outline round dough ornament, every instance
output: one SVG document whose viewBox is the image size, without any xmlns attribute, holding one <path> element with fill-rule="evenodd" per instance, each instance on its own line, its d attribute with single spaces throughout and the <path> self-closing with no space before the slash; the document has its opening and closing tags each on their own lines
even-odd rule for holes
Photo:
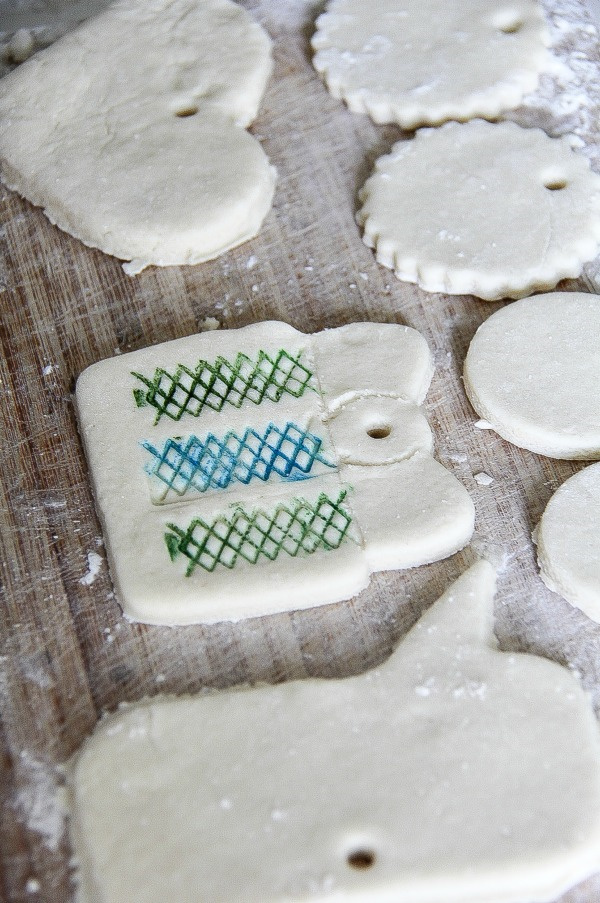
<svg viewBox="0 0 600 903">
<path fill-rule="evenodd" d="M 542 578 L 548 587 L 559 594 L 595 621 L 600 622 L 600 464 L 596 464 L 581 471 L 566 481 L 551 498 L 542 517 L 537 533 L 538 559 Z"/>
<path fill-rule="evenodd" d="M 334 97 L 343 99 L 352 112 L 367 113 L 376 123 L 395 122 L 408 130 L 425 124 L 435 125 L 450 119 L 466 120 L 477 116 L 495 118 L 501 111 L 517 107 L 525 94 L 536 87 L 539 75 L 546 63 L 548 38 L 541 7 L 536 0 L 519 0 L 515 3 L 500 3 L 496 0 L 429 0 L 425 6 L 421 0 L 381 0 L 374 4 L 357 0 L 332 0 L 317 21 L 312 43 L 315 52 L 313 63 Z"/>
<path fill-rule="evenodd" d="M 470 345 L 464 365 L 464 382 L 467 395 L 479 416 L 489 422 L 498 434 L 515 445 L 553 458 L 591 460 L 600 459 L 600 297 L 582 293 L 552 293 L 522 300 L 500 309 L 480 326 Z"/>
<path fill-rule="evenodd" d="M 387 155 L 377 160 L 374 172 L 358 194 L 362 205 L 356 219 L 364 229 L 363 242 L 376 249 L 376 259 L 403 280 L 416 283 L 427 291 L 454 294 L 472 294 L 486 300 L 522 297 L 536 290 L 550 290 L 563 278 L 576 278 L 585 262 L 595 257 L 600 241 L 600 176 L 591 171 L 588 160 L 574 152 L 566 139 L 552 139 L 539 129 L 525 129 L 511 122 L 496 124 L 477 119 L 465 124 L 448 123 L 440 128 L 420 130 L 413 140 L 398 142 Z"/>
</svg>

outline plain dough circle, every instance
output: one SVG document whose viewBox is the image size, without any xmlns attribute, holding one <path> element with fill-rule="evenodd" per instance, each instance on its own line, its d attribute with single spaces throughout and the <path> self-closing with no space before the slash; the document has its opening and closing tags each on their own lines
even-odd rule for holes
<svg viewBox="0 0 600 903">
<path fill-rule="evenodd" d="M 581 471 L 566 481 L 551 498 L 542 517 L 537 534 L 538 556 L 542 579 L 553 590 L 578 607 L 594 620 L 600 622 L 600 464 L 595 464 Z"/>
<path fill-rule="evenodd" d="M 553 458 L 594 460 L 600 458 L 600 299 L 595 295 L 580 293 L 552 293 L 522 300 L 499 310 L 480 326 L 471 343 L 464 365 L 464 383 L 468 397 L 479 416 L 489 422 L 500 436 L 516 445 Z"/>
<path fill-rule="evenodd" d="M 359 0 L 331 0 L 325 13 L 317 19 L 317 31 L 313 37 L 314 65 L 335 97 L 342 98 L 353 112 L 368 113 L 375 122 L 396 122 L 405 128 L 438 124 L 448 119 L 464 120 L 478 116 L 493 118 L 502 111 L 517 107 L 525 94 L 536 87 L 539 73 L 547 59 L 547 36 L 541 6 L 534 0 L 500 3 L 496 0 L 429 0 L 425 10 L 422 0 L 380 0 L 375 4 Z"/>
<path fill-rule="evenodd" d="M 259 143 L 244 130 L 256 115 L 271 68 L 270 39 L 244 9 L 229 0 L 121 0 L 15 70 L 0 84 L 0 158 L 3 182 L 43 209 L 51 221 L 86 244 L 134 263 L 125 269 L 132 274 L 147 265 L 193 264 L 209 259 L 255 235 L 271 205 L 275 174 Z"/>
<path fill-rule="evenodd" d="M 583 263 L 595 256 L 600 240 L 600 177 L 591 171 L 587 159 L 573 152 L 566 139 L 551 139 L 540 129 L 524 129 L 511 122 L 496 124 L 475 120 L 465 124 L 449 123 L 439 129 L 420 130 L 413 140 L 397 142 L 390 154 L 380 158 L 359 195 L 362 207 L 356 218 L 364 228 L 364 243 L 376 249 L 377 261 L 394 270 L 399 279 L 417 283 L 428 291 L 455 294 L 473 294 L 487 300 L 524 296 L 535 290 L 551 290 L 561 278 L 579 276 Z"/>
</svg>

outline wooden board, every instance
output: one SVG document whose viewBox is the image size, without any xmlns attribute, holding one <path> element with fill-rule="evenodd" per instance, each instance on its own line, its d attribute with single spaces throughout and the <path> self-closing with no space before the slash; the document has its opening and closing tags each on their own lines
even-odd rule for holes
<svg viewBox="0 0 600 903">
<path fill-rule="evenodd" d="M 503 649 L 530 651 L 577 668 L 596 705 L 600 702 L 600 628 L 543 586 L 538 576 L 531 533 L 554 489 L 583 465 L 550 460 L 512 447 L 492 432 L 475 429 L 476 417 L 464 395 L 460 374 L 468 344 L 479 324 L 500 306 L 465 297 L 434 296 L 396 280 L 362 243 L 354 218 L 357 191 L 377 158 L 402 136 L 396 127 L 377 127 L 330 97 L 311 68 L 309 42 L 317 7 L 303 1 L 249 0 L 247 5 L 275 39 L 275 71 L 254 131 L 279 173 L 275 204 L 258 238 L 214 261 L 192 268 L 149 269 L 133 279 L 125 276 L 118 261 L 88 249 L 50 225 L 41 212 L 5 190 L 2 195 L 0 314 L 1 555 L 3 600 L 0 610 L 0 791 L 4 802 L 0 839 L 0 892 L 5 903 L 64 903 L 71 898 L 67 846 L 55 792 L 61 781 L 60 768 L 107 709 L 160 692 L 181 693 L 248 682 L 355 673 L 385 658 L 418 616 L 469 563 L 484 555 L 500 567 L 495 627 Z M 476 533 L 469 548 L 446 561 L 412 571 L 375 575 L 369 589 L 353 600 L 313 610 L 209 627 L 163 628 L 127 623 L 115 602 L 105 560 L 95 578 L 85 581 L 90 551 L 104 555 L 71 397 L 76 378 L 87 365 L 106 357 L 201 330 L 208 316 L 227 329 L 266 319 L 281 319 L 306 332 L 363 320 L 405 323 L 421 331 L 434 352 L 437 370 L 425 407 L 436 438 L 437 456 L 469 489 L 477 508 Z M 595 69 L 592 33 L 562 27 L 560 52 L 584 84 L 580 111 L 562 107 L 550 82 L 515 118 L 529 124 L 539 122 L 552 132 L 576 130 L 583 150 L 598 165 L 595 131 L 600 101 L 588 74 Z M 600 880 L 592 879 L 562 899 L 571 903 L 591 903 L 600 899 Z M 568 22 L 582 14 L 581 0 L 568 0 L 555 14 Z M 560 288 L 595 290 L 597 268 L 593 265 L 584 279 Z M 479 486 L 473 477 L 483 471 L 494 478 L 490 487 Z"/>
</svg>

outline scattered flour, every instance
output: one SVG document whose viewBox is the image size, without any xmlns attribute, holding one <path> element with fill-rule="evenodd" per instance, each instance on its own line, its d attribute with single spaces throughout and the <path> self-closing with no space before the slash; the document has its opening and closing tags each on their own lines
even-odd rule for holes
<svg viewBox="0 0 600 903">
<path fill-rule="evenodd" d="M 37 759 L 27 751 L 23 751 L 20 756 L 19 771 L 21 771 L 20 789 L 16 793 L 13 805 L 18 815 L 25 823 L 28 829 L 41 836 L 45 846 L 52 851 L 56 851 L 60 845 L 65 825 L 65 811 L 62 799 L 58 770 Z"/>
<path fill-rule="evenodd" d="M 88 568 L 88 572 L 78 581 L 82 584 L 88 586 L 94 582 L 100 570 L 103 560 L 102 556 L 97 553 L 92 551 L 87 553 Z"/>
</svg>

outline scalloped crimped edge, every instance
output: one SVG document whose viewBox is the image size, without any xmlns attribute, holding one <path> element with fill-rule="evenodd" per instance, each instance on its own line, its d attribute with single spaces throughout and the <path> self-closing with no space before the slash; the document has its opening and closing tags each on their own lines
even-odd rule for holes
<svg viewBox="0 0 600 903">
<path fill-rule="evenodd" d="M 450 120 L 465 122 L 474 118 L 494 119 L 503 112 L 515 109 L 520 105 L 525 95 L 535 90 L 549 58 L 550 35 L 541 5 L 536 4 L 537 9 L 531 11 L 528 27 L 539 27 L 539 52 L 530 57 L 530 68 L 518 69 L 504 79 L 472 93 L 451 103 L 423 104 L 407 98 L 392 98 L 388 95 L 375 95 L 365 88 L 350 89 L 332 70 L 327 51 L 336 48 L 329 35 L 330 28 L 334 28 L 341 14 L 334 9 L 339 4 L 334 0 L 330 0 L 325 12 L 317 17 L 311 43 L 314 53 L 312 62 L 315 69 L 324 81 L 332 96 L 345 102 L 350 112 L 368 115 L 377 124 L 395 123 L 405 130 L 413 130 L 422 126 L 436 126 Z"/>
<path fill-rule="evenodd" d="M 580 238 L 569 254 L 565 253 L 550 266 L 547 262 L 523 271 L 520 278 L 481 274 L 468 267 L 455 268 L 424 262 L 402 252 L 390 238 L 382 237 L 372 215 L 366 213 L 363 206 L 356 214 L 356 222 L 363 230 L 363 242 L 375 251 L 376 259 L 380 264 L 393 271 L 398 279 L 415 284 L 427 292 L 455 295 L 473 295 L 483 300 L 494 301 L 504 298 L 520 299 L 536 291 L 551 291 L 562 279 L 580 277 L 584 265 L 594 259 L 600 248 L 600 176 L 593 171 L 587 159 L 574 151 L 566 137 L 552 138 L 541 129 L 529 130 L 539 132 L 549 140 L 564 143 L 583 168 L 598 178 L 598 190 L 591 198 L 590 218 L 587 233 Z M 410 145 L 401 140 L 393 146 L 390 152 L 376 160 L 373 172 L 358 192 L 358 201 L 364 206 L 369 196 L 369 187 L 372 180 L 377 179 L 385 161 Z M 425 128 L 416 133 L 413 141 L 426 140 L 428 134 L 436 134 L 457 127 L 456 122 L 449 122 L 437 129 Z M 522 131 L 522 127 L 510 121 L 504 121 L 489 128 L 507 128 Z"/>
</svg>

